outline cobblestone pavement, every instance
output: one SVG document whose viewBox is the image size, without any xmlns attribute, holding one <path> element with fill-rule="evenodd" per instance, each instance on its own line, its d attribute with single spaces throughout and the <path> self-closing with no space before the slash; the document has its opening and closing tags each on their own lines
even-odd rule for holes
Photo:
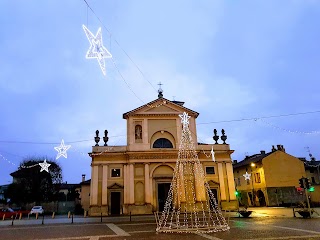
<svg viewBox="0 0 320 240">
<path fill-rule="evenodd" d="M 236 240 L 253 239 L 260 240 L 264 239 L 268 240 L 285 239 L 299 239 L 303 240 L 312 239 L 320 239 L 320 218 L 305 219 L 292 217 L 292 208 L 291 211 L 291 217 L 264 217 L 263 213 L 258 213 L 249 218 L 238 218 L 231 214 L 229 220 L 230 230 L 226 232 L 203 234 L 167 234 L 161 233 L 157 234 L 155 231 L 156 225 L 153 216 L 133 216 L 131 223 L 128 217 L 113 217 L 103 218 L 102 224 L 100 218 L 83 218 L 75 218 L 73 225 L 70 221 L 70 219 L 61 217 L 56 219 L 45 219 L 43 226 L 41 219 L 19 220 L 15 220 L 13 227 L 10 220 L 1 221 L 0 230 L 0 239 L 13 240 L 32 240 L 36 239 L 41 240 L 101 240 L 112 239 L 116 240 L 155 239 L 159 240 L 166 239 L 177 239 L 196 240 L 200 239 L 225 240 Z M 259 218 L 258 214 L 262 214 Z M 265 212 L 265 209 L 260 210 Z"/>
</svg>

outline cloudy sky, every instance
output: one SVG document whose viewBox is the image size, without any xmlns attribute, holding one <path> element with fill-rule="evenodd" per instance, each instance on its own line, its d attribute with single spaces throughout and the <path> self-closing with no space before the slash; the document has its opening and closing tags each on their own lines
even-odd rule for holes
<svg viewBox="0 0 320 240">
<path fill-rule="evenodd" d="M 319 98 L 320 60 L 320 1 L 313 0 L 255 1 L 162 0 L 157 1 L 137 0 L 86 0 L 95 13 L 89 9 L 83 0 L 55 1 L 0 0 L 0 7 L 0 98 L 0 184 L 10 183 L 12 179 L 9 174 L 15 170 L 23 158 L 29 156 L 45 156 L 55 158 L 57 152 L 53 149 L 63 140 L 72 146 L 68 151 L 68 157 L 56 160 L 62 165 L 64 178 L 69 183 L 81 182 L 81 173 L 90 177 L 90 159 L 87 154 L 91 150 L 96 129 L 109 131 L 109 145 L 126 145 L 126 122 L 122 118 L 122 114 L 157 98 L 157 82 L 163 82 L 164 98 L 185 101 L 185 106 L 200 113 L 197 120 L 198 142 L 212 143 L 213 128 L 226 129 L 227 141 L 234 150 L 233 159 L 242 160 L 246 154 L 254 154 L 262 150 L 270 151 L 272 145 L 283 144 L 289 154 L 300 157 L 308 157 L 307 146 L 316 158 L 320 159 L 319 138 L 320 102 Z M 83 23 L 95 34 L 101 26 L 104 44 L 114 57 L 106 60 L 107 75 L 103 76 L 96 59 L 85 59 L 89 44 L 82 27 Z M 258 119 L 264 117 L 316 111 L 317 113 Z M 256 119 L 256 120 L 231 121 L 229 120 Z"/>
</svg>

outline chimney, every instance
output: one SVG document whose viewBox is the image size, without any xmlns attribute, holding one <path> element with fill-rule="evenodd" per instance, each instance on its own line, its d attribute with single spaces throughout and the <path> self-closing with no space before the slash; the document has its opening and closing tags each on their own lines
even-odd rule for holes
<svg viewBox="0 0 320 240">
<path fill-rule="evenodd" d="M 237 164 L 237 160 L 233 160 L 233 164 Z"/>
<path fill-rule="evenodd" d="M 86 181 L 85 180 L 85 176 L 87 175 L 83 174 L 82 175 L 82 182 Z"/>
<path fill-rule="evenodd" d="M 315 157 L 311 157 L 311 162 L 314 162 L 315 161 Z"/>
<path fill-rule="evenodd" d="M 285 152 L 285 147 L 284 149 L 283 145 L 281 145 L 282 151 Z"/>
<path fill-rule="evenodd" d="M 280 150 L 281 152 L 281 145 L 277 145 L 277 150 Z"/>
<path fill-rule="evenodd" d="M 276 150 L 273 144 L 272 146 L 272 152 L 275 152 Z"/>
<path fill-rule="evenodd" d="M 261 155 L 265 155 L 265 151 L 263 150 L 260 151 Z"/>
</svg>

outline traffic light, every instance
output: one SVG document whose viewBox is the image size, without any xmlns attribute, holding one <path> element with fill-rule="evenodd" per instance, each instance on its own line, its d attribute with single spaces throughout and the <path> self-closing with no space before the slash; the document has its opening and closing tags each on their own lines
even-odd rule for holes
<svg viewBox="0 0 320 240">
<path fill-rule="evenodd" d="M 306 189 L 309 189 L 311 186 L 310 182 L 308 178 L 305 178 L 306 184 Z"/>
<path fill-rule="evenodd" d="M 235 194 L 237 198 L 239 195 L 239 193 L 236 189 Z"/>
<path fill-rule="evenodd" d="M 304 189 L 305 188 L 304 183 L 304 178 L 300 178 L 299 181 L 300 187 Z"/>
<path fill-rule="evenodd" d="M 315 189 L 312 185 L 309 189 L 309 192 L 314 192 Z"/>
</svg>

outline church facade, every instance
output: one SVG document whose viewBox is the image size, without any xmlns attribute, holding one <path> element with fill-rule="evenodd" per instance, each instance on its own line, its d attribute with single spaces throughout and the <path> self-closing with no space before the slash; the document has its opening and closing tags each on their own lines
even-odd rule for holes
<svg viewBox="0 0 320 240">
<path fill-rule="evenodd" d="M 172 101 L 164 98 L 159 93 L 159 98 L 138 108 L 123 114 L 123 119 L 127 120 L 127 146 L 108 146 L 108 132 L 104 131 L 103 146 L 99 146 L 100 136 L 97 130 L 95 139 L 96 143 L 89 154 L 92 159 L 91 165 L 90 202 L 89 215 L 94 216 L 120 214 L 149 214 L 155 211 L 163 211 L 178 156 L 182 127 L 181 119 L 178 115 L 186 112 L 190 117 L 189 126 L 195 146 L 196 152 L 206 174 L 206 179 L 219 204 L 222 209 L 236 208 L 238 203 L 236 199 L 231 155 L 233 151 L 225 141 L 224 130 L 221 138 L 223 143 L 218 142 L 217 133 L 215 138 L 216 144 L 206 144 L 197 142 L 196 120 L 198 113 L 183 106 L 184 102 Z M 210 154 L 214 150 L 215 162 Z"/>
</svg>

